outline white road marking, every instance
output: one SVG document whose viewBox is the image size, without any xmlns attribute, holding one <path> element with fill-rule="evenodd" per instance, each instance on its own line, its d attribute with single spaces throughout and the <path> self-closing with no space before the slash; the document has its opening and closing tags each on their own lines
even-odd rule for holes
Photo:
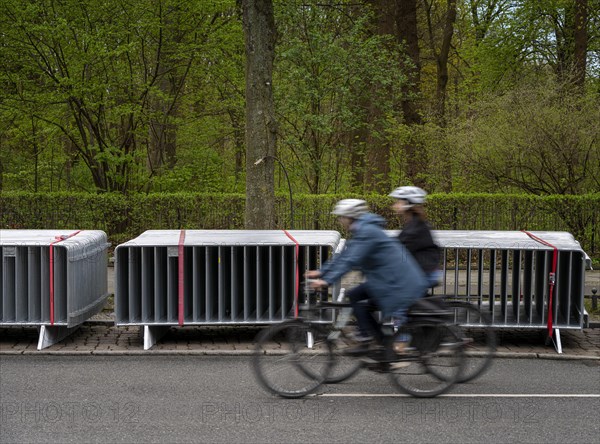
<svg viewBox="0 0 600 444">
<path fill-rule="evenodd" d="M 495 394 L 445 394 L 439 395 L 435 398 L 600 398 L 600 394 Z M 319 397 L 366 397 L 364 398 L 373 397 L 414 397 L 407 394 L 379 394 L 357 393 L 325 393 L 323 394 L 314 394 L 310 396 Z"/>
</svg>

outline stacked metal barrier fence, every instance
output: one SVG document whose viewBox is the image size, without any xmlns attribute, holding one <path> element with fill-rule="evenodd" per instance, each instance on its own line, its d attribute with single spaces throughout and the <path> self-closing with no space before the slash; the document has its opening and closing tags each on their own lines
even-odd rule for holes
<svg viewBox="0 0 600 444">
<path fill-rule="evenodd" d="M 294 308 L 296 294 L 302 291 L 296 287 L 305 270 L 317 268 L 335 252 L 340 242 L 340 233 L 333 231 L 292 230 L 287 232 L 271 230 L 155 230 L 144 232 L 141 236 L 118 246 L 115 251 L 116 262 L 115 303 L 117 325 L 165 325 L 256 324 L 278 322 L 289 316 Z"/>
<path fill-rule="evenodd" d="M 304 295 L 298 285 L 306 269 L 315 269 L 344 247 L 345 242 L 337 231 L 307 230 L 153 230 L 118 246 L 115 251 L 115 324 L 120 325 L 139 325 L 145 327 L 145 337 L 149 335 L 148 327 L 166 327 L 180 325 L 253 325 L 279 322 L 292 314 Z M 560 329 L 582 329 L 584 324 L 584 278 L 587 256 L 570 233 L 559 232 L 455 231 L 438 230 L 432 233 L 443 252 L 441 284 L 432 292 L 475 304 L 490 315 L 495 328 Z M 101 231 L 45 230 L 0 230 L 0 325 L 34 325 L 44 330 L 39 349 L 65 337 L 69 330 L 101 310 L 107 299 L 107 235 Z M 145 348 L 151 347 L 155 339 L 150 338 L 144 341 Z M 331 313 L 324 313 L 322 322 L 330 322 Z M 340 290 L 339 282 L 332 290 L 335 298 Z M 461 324 L 469 323 L 469 319 L 456 319 Z M 398 232 L 389 230 L 389 236 L 397 236 Z"/>
<path fill-rule="evenodd" d="M 548 328 L 548 309 L 552 305 L 552 329 L 582 329 L 584 321 L 584 274 L 588 257 L 571 234 L 564 232 L 548 232 L 472 231 L 447 231 L 441 230 L 432 232 L 436 241 L 443 251 L 441 284 L 433 289 L 433 294 L 443 294 L 450 298 L 463 300 L 477 305 L 489 314 L 495 327 L 502 328 Z M 556 248 L 556 266 L 553 274 L 553 256 Z M 388 231 L 390 235 L 397 236 L 398 231 Z M 550 293 L 552 280 L 554 280 L 552 299 Z M 469 321 L 462 319 L 460 323 Z"/>
<path fill-rule="evenodd" d="M 43 348 L 67 333 L 67 329 L 71 329 L 100 311 L 104 305 L 108 296 L 107 285 L 107 252 L 108 246 L 106 233 L 98 230 L 83 231 L 69 230 L 0 230 L 0 287 L 1 295 L 0 316 L 0 325 L 15 326 L 41 326 L 43 335 L 47 333 L 53 338 L 40 339 L 39 348 Z"/>
</svg>

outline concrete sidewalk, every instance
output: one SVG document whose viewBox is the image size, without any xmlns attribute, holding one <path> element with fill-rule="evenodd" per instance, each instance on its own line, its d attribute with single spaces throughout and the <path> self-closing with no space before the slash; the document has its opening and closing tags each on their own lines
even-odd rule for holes
<svg viewBox="0 0 600 444">
<path fill-rule="evenodd" d="M 59 343 L 40 351 L 37 350 L 38 332 L 36 328 L 20 327 L 0 328 L 0 354 L 97 354 L 149 355 L 158 354 L 188 354 L 209 355 L 213 354 L 248 355 L 252 353 L 255 337 L 262 327 L 249 326 L 245 327 L 207 326 L 174 327 L 150 350 L 144 351 L 140 327 L 116 327 L 112 322 L 88 321 Z M 600 327 L 581 330 L 561 330 L 563 353 L 559 355 L 552 344 L 545 345 L 545 332 L 538 330 L 507 330 L 498 332 L 498 357 L 525 358 L 600 360 Z M 279 348 L 280 344 L 273 344 L 274 351 Z M 482 347 L 476 343 L 475 350 Z"/>
</svg>

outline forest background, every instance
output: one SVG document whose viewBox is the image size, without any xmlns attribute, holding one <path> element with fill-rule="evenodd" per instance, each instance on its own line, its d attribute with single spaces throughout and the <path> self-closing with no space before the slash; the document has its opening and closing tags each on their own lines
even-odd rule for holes
<svg viewBox="0 0 600 444">
<path fill-rule="evenodd" d="M 542 208 L 546 218 L 563 219 L 566 229 L 591 241 L 592 254 L 598 254 L 597 214 L 600 208 L 600 0 L 97 0 L 0 0 L 0 202 L 3 227 L 31 228 L 42 223 L 41 211 L 56 211 L 65 200 L 92 202 L 86 196 L 92 193 L 96 202 L 118 202 L 119 211 L 103 209 L 109 234 L 124 233 L 122 226 L 143 200 L 182 202 L 165 193 L 210 193 L 211 199 L 192 197 L 179 210 L 179 219 L 163 218 L 180 226 L 192 223 L 180 213 L 202 201 L 212 202 L 211 211 L 235 209 L 244 212 L 244 196 L 263 185 L 256 169 L 265 168 L 279 202 L 291 194 L 299 209 L 317 201 L 321 212 L 301 216 L 319 220 L 336 196 L 364 196 L 377 202 L 398 185 L 415 184 L 432 193 L 432 202 L 460 202 L 466 219 L 473 219 L 467 197 L 472 193 L 490 193 L 486 210 L 490 219 L 500 196 L 522 195 L 511 200 L 513 222 L 502 229 L 529 228 L 513 221 L 529 208 Z M 248 94 L 248 55 L 256 32 L 266 32 L 272 63 L 270 75 L 259 86 L 266 87 L 274 112 L 263 122 L 272 138 L 266 152 L 248 142 L 249 103 Z M 240 218 L 220 220 L 220 228 L 239 228 Z M 55 225 L 74 221 L 65 215 L 52 217 Z M 252 10 L 267 20 L 260 26 L 252 22 Z M 541 205 L 532 203 L 535 196 L 551 196 Z M 480 221 L 478 229 L 494 229 Z M 274 225 L 288 224 L 279 216 Z M 541 222 L 538 229 L 554 229 Z"/>
</svg>

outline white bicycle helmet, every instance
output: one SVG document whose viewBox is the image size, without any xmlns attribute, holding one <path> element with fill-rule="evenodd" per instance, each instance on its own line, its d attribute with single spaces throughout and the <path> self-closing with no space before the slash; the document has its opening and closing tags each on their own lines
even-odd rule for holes
<svg viewBox="0 0 600 444">
<path fill-rule="evenodd" d="M 427 192 L 420 188 L 415 186 L 404 186 L 396 189 L 388 196 L 398 199 L 406 200 L 410 205 L 417 205 L 424 204 L 426 200 Z"/>
<path fill-rule="evenodd" d="M 332 214 L 339 216 L 343 216 L 355 219 L 368 212 L 369 210 L 367 203 L 363 200 L 357 199 L 345 199 L 338 202 L 332 212 Z"/>
</svg>

